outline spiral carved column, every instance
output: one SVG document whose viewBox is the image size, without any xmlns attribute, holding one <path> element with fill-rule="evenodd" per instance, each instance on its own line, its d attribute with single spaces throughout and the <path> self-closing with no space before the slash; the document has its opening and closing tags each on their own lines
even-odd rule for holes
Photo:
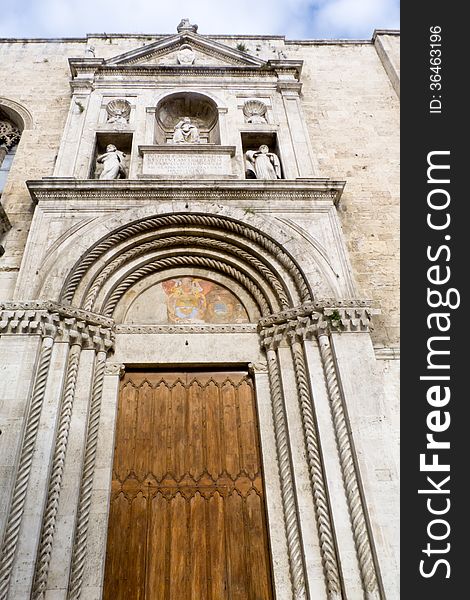
<svg viewBox="0 0 470 600">
<path fill-rule="evenodd" d="M 31 600 L 41 600 L 45 597 L 50 561 L 51 557 L 64 468 L 74 399 L 81 351 L 81 336 L 76 332 L 70 332 L 70 338 L 71 344 L 68 356 L 65 383 L 61 398 L 59 410 L 59 419 L 55 441 L 51 472 L 49 478 L 48 490 L 46 504 L 43 516 L 41 534 L 35 571 L 31 596 Z"/>
<path fill-rule="evenodd" d="M 341 583 L 339 563 L 334 535 L 334 530 L 327 492 L 320 445 L 307 371 L 303 346 L 294 334 L 290 340 L 294 366 L 302 424 L 306 448 L 306 452 L 313 497 L 322 562 L 325 575 L 328 595 L 329 600 L 339 600 L 343 598 Z"/>
<path fill-rule="evenodd" d="M 293 477 L 288 435 L 285 403 L 280 376 L 279 364 L 277 354 L 273 347 L 266 343 L 268 339 L 264 342 L 267 347 L 267 361 L 273 412 L 275 438 L 281 486 L 282 503 L 286 535 L 293 596 L 294 600 L 308 600 L 308 595 L 305 572 L 305 567 L 302 550 L 300 528 L 298 516 L 297 502 Z"/>
<path fill-rule="evenodd" d="M 329 399 L 342 473 L 352 525 L 354 540 L 357 552 L 363 588 L 366 600 L 380 600 L 381 596 L 367 523 L 355 465 L 353 450 L 342 397 L 339 387 L 337 374 L 328 334 L 323 332 L 318 335 L 320 351 Z"/>
<path fill-rule="evenodd" d="M 94 369 L 91 401 L 87 423 L 84 458 L 83 463 L 77 517 L 75 527 L 70 576 L 67 598 L 69 600 L 79 600 L 81 593 L 87 548 L 88 528 L 97 448 L 102 394 L 107 352 L 102 348 L 96 354 Z"/>
<path fill-rule="evenodd" d="M 2 545 L 0 565 L 0 600 L 7 599 L 20 530 L 26 499 L 28 485 L 41 414 L 45 393 L 46 385 L 50 367 L 52 350 L 56 333 L 56 326 L 47 324 L 44 328 L 42 343 L 27 416 L 14 488 L 10 504 L 6 528 Z"/>
</svg>

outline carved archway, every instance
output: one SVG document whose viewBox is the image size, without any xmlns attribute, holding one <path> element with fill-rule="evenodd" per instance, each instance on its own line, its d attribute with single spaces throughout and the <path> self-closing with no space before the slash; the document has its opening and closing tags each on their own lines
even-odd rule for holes
<svg viewBox="0 0 470 600">
<path fill-rule="evenodd" d="M 65 282 L 60 295 L 60 301 L 94 312 L 111 316 L 120 299 L 129 288 L 143 278 L 153 273 L 177 267 L 199 267 L 223 274 L 238 283 L 250 294 L 257 306 L 261 315 L 265 316 L 314 300 L 308 283 L 293 257 L 275 241 L 252 226 L 221 215 L 175 213 L 170 215 L 151 216 L 125 225 L 102 238 L 75 263 Z"/>
</svg>

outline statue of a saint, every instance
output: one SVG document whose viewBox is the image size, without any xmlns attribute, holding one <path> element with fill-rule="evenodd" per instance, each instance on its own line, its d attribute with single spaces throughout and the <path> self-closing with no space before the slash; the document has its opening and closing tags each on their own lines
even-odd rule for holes
<svg viewBox="0 0 470 600">
<path fill-rule="evenodd" d="M 97 163 L 103 163 L 103 170 L 98 178 L 101 180 L 110 180 L 122 178 L 126 178 L 126 173 L 124 165 L 124 160 L 125 154 L 117 149 L 115 145 L 109 144 L 106 148 L 106 152 L 97 158 Z"/>
<path fill-rule="evenodd" d="M 199 131 L 196 125 L 194 125 L 189 117 L 185 117 L 176 124 L 173 136 L 173 143 L 200 143 Z"/>
<path fill-rule="evenodd" d="M 258 179 L 281 179 L 281 167 L 279 159 L 277 155 L 269 151 L 269 147 L 263 143 L 257 151 L 247 151 L 245 155 L 248 163 L 248 173 Z"/>
</svg>

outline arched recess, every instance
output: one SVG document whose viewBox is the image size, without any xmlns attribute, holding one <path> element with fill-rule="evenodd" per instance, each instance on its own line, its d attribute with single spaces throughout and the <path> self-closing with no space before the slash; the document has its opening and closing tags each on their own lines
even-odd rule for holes
<svg viewBox="0 0 470 600">
<path fill-rule="evenodd" d="M 125 224 L 100 239 L 79 258 L 71 269 L 61 290 L 59 302 L 112 317 L 117 306 L 125 293 L 144 278 L 169 270 L 193 268 L 220 274 L 242 287 L 252 298 L 261 316 L 267 315 L 313 300 L 310 285 L 296 261 L 278 242 L 252 225 L 220 214 L 194 213 L 174 213 L 155 215 Z"/>
<path fill-rule="evenodd" d="M 177 123 L 184 117 L 189 117 L 192 123 L 198 127 L 202 143 L 220 144 L 219 112 L 217 104 L 214 99 L 203 93 L 194 91 L 177 91 L 166 95 L 159 99 L 155 112 L 156 123 L 155 132 L 155 141 L 159 144 L 164 144 L 171 140 Z"/>
<path fill-rule="evenodd" d="M 0 96 L 0 109 L 18 126 L 21 131 L 28 130 L 33 128 L 33 119 L 31 114 L 28 109 L 16 101 Z"/>
</svg>

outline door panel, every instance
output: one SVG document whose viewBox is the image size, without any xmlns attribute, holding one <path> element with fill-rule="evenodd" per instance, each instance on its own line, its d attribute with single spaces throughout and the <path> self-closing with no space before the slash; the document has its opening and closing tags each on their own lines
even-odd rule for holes
<svg viewBox="0 0 470 600">
<path fill-rule="evenodd" d="M 104 600 L 270 600 L 272 595 L 257 421 L 252 382 L 246 372 L 153 372 L 129 371 L 121 382 L 116 435 L 104 589 Z"/>
</svg>

